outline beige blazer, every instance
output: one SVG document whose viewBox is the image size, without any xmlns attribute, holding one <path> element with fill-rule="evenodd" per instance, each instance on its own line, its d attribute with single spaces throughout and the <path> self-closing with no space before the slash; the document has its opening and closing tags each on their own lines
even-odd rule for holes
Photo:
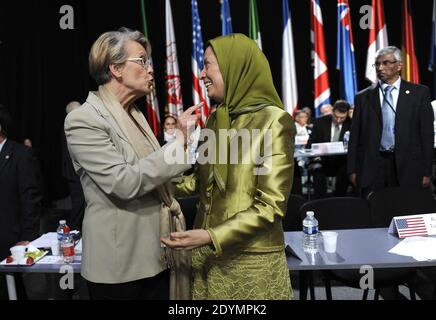
<svg viewBox="0 0 436 320">
<path fill-rule="evenodd" d="M 86 102 L 79 108 L 70 113 L 65 120 L 65 130 L 69 151 L 76 171 L 79 175 L 87 204 L 83 224 L 82 274 L 85 279 L 97 283 L 122 283 L 154 276 L 166 268 L 159 257 L 161 253 L 159 220 L 160 200 L 155 188 L 190 168 L 190 165 L 178 164 L 167 165 L 164 159 L 164 152 L 168 145 L 156 152 L 151 153 L 148 157 L 139 160 L 130 144 L 100 98 L 95 93 L 90 92 Z M 144 148 L 153 148 L 144 138 Z"/>
</svg>

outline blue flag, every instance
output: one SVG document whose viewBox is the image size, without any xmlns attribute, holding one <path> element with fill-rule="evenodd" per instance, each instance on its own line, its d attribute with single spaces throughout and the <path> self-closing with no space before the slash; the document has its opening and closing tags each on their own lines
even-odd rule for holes
<svg viewBox="0 0 436 320">
<path fill-rule="evenodd" d="M 227 0 L 221 0 L 221 11 L 222 31 L 222 35 L 227 35 L 233 33 L 232 28 L 231 16 L 230 11 L 229 1 Z"/>
<path fill-rule="evenodd" d="M 340 97 L 352 105 L 354 104 L 354 97 L 357 91 L 357 84 L 353 41 L 351 23 L 350 10 L 348 0 L 338 0 L 337 10 L 338 16 L 338 25 L 337 32 L 338 36 L 337 41 L 337 68 L 340 72 Z"/>
<path fill-rule="evenodd" d="M 429 71 L 433 72 L 433 99 L 436 99 L 436 1 L 434 0 L 433 5 L 433 9 L 432 28 L 432 32 L 431 41 L 429 62 L 428 69 Z"/>
</svg>

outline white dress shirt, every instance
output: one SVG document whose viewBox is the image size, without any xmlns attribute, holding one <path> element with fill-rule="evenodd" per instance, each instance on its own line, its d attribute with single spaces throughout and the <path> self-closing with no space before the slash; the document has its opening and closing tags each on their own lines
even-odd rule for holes
<svg viewBox="0 0 436 320">
<path fill-rule="evenodd" d="M 331 129 L 331 133 L 330 142 L 336 142 L 334 141 L 333 140 L 333 139 L 335 131 L 335 127 L 336 127 L 334 122 L 332 121 Z M 339 124 L 339 132 L 341 132 L 342 128 L 342 124 Z"/>
<path fill-rule="evenodd" d="M 5 144 L 7 140 L 6 137 L 2 143 L 0 143 L 0 154 L 2 150 L 2 149 Z"/>
<path fill-rule="evenodd" d="M 395 83 L 391 85 L 394 87 L 394 88 L 391 93 L 392 94 L 393 102 L 393 109 L 396 111 L 397 104 L 399 95 L 401 82 L 401 78 L 399 77 Z M 380 104 L 382 107 L 383 103 L 384 95 L 384 89 L 390 84 L 384 83 L 386 82 L 379 81 L 379 92 Z"/>
</svg>

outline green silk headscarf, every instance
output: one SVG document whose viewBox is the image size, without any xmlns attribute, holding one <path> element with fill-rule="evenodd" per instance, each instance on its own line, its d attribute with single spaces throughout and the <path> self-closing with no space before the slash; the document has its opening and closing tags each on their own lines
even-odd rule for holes
<svg viewBox="0 0 436 320">
<path fill-rule="evenodd" d="M 242 114 L 255 112 L 267 106 L 275 106 L 284 109 L 283 104 L 274 86 L 271 72 L 269 64 L 264 54 L 258 47 L 255 41 L 242 34 L 233 34 L 212 39 L 208 43 L 215 53 L 224 82 L 225 92 L 224 102 L 219 105 L 211 120 L 215 120 L 216 153 L 215 157 L 216 161 L 210 168 L 210 176 L 216 183 L 221 192 L 225 192 L 227 184 L 228 168 L 229 161 L 225 164 L 219 164 L 219 129 L 225 129 L 229 130 L 231 126 L 231 120 Z M 229 141 L 227 141 L 227 147 L 229 150 Z"/>
</svg>

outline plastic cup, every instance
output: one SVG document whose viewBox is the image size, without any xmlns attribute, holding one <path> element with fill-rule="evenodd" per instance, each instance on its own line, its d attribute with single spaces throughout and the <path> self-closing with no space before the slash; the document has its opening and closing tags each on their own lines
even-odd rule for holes
<svg viewBox="0 0 436 320">
<path fill-rule="evenodd" d="M 337 244 L 338 232 L 328 231 L 324 232 L 322 232 L 324 247 L 325 252 L 330 253 L 335 253 L 336 251 Z"/>
<path fill-rule="evenodd" d="M 53 241 L 51 244 L 51 251 L 53 256 L 59 256 L 60 254 L 59 248 L 59 244 L 58 241 Z"/>
<path fill-rule="evenodd" d="M 11 248 L 10 247 L 10 251 L 15 262 L 16 260 L 18 263 L 23 259 L 25 254 L 26 246 L 18 245 L 19 246 L 15 246 Z"/>
</svg>

